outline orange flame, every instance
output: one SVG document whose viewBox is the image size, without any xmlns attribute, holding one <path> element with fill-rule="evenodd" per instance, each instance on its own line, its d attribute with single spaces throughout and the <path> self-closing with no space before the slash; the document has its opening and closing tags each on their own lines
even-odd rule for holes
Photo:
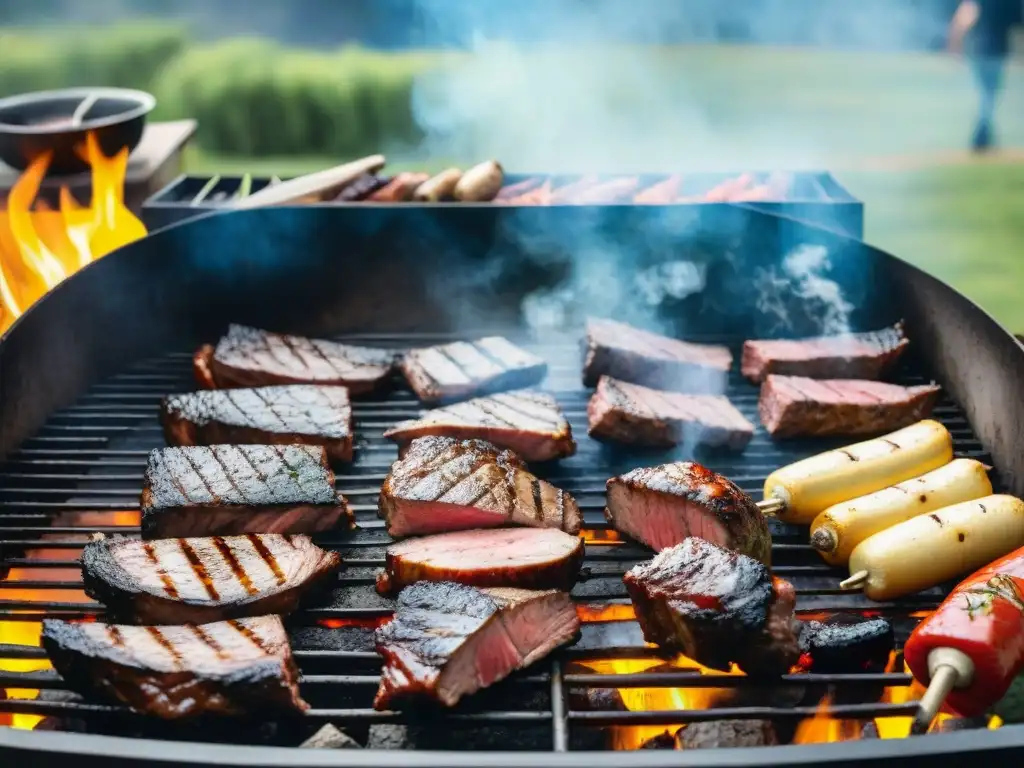
<svg viewBox="0 0 1024 768">
<path fill-rule="evenodd" d="M 50 164 L 51 154 L 46 154 L 34 159 L 9 192 L 6 212 L 0 212 L 0 333 L 4 332 L 29 306 L 75 271 L 114 250 L 145 236 L 147 231 L 142 223 L 124 204 L 124 184 L 129 154 L 126 147 L 110 159 L 103 154 L 95 135 L 89 134 L 84 146 L 78 152 L 90 163 L 92 179 L 92 203 L 86 208 L 76 202 L 67 188 L 60 189 L 60 211 L 52 211 L 41 202 L 33 212 L 33 205 Z"/>
<path fill-rule="evenodd" d="M 803 720 L 798 726 L 793 739 L 794 744 L 826 743 L 859 739 L 862 731 L 862 725 L 859 721 L 838 719 L 834 718 L 829 714 L 831 706 L 830 696 L 826 696 L 820 703 L 817 711 L 813 717 Z"/>
<path fill-rule="evenodd" d="M 587 543 L 596 544 L 600 544 L 623 543 L 623 539 L 620 534 L 613 530 L 583 529 L 580 533 L 580 537 Z"/>
<path fill-rule="evenodd" d="M 139 511 L 115 511 L 111 512 L 82 512 L 55 519 L 53 525 L 76 525 L 87 529 L 96 526 L 139 526 Z M 41 590 L 25 589 L 5 591 L 4 597 L 11 600 L 33 601 L 88 602 L 89 598 L 77 587 Z M 39 647 L 41 628 L 40 622 L 18 621 L 0 622 L 0 643 Z M 5 581 L 12 582 L 35 580 L 62 581 L 78 581 L 82 572 L 77 568 L 37 568 L 26 566 L 11 569 Z M 46 659 L 30 659 L 26 660 L 0 659 L 0 670 L 22 672 L 46 669 L 51 666 Z M 80 551 L 72 549 L 37 549 L 28 551 L 27 558 L 39 560 L 49 559 L 66 560 L 79 556 Z M 7 724 L 17 728 L 32 729 L 42 718 L 34 715 L 15 714 L 0 717 L 0 725 Z M 39 694 L 39 690 L 6 689 L 8 698 L 35 699 Z M 41 537 L 67 539 L 68 534 L 54 534 Z M 83 546 L 89 537 L 81 535 Z"/>
</svg>

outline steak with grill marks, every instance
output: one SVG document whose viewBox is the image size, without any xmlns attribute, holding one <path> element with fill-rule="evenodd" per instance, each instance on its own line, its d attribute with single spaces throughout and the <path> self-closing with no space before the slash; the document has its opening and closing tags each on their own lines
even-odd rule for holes
<svg viewBox="0 0 1024 768">
<path fill-rule="evenodd" d="M 530 589 L 571 589 L 577 579 L 584 555 L 584 544 L 580 538 L 549 528 L 505 528 L 462 531 L 410 539 L 388 546 L 385 569 L 377 578 L 377 589 L 383 594 L 396 592 L 417 581 L 450 581 L 481 587 L 514 587 Z"/>
<path fill-rule="evenodd" d="M 771 564 L 771 534 L 765 517 L 752 499 L 727 478 L 693 462 L 678 462 L 653 467 L 636 469 L 607 481 L 606 519 L 616 530 L 659 551 L 675 546 L 691 536 L 698 537 L 718 546 L 741 553 L 766 564 Z"/>
<path fill-rule="evenodd" d="M 401 422 L 383 435 L 397 442 L 403 451 L 411 440 L 426 436 L 443 436 L 459 439 L 483 439 L 501 448 L 510 449 L 527 461 L 545 461 L 573 455 L 576 450 L 570 427 L 554 398 L 546 394 L 526 390 L 492 395 L 474 399 L 429 411 L 417 419 Z"/>
<path fill-rule="evenodd" d="M 759 402 L 760 419 L 769 433 L 776 437 L 819 436 L 864 436 L 892 431 L 909 425 L 928 417 L 942 389 L 936 385 L 904 386 L 872 381 L 843 379 L 821 380 L 799 377 L 769 375 L 761 387 Z"/>
<path fill-rule="evenodd" d="M 776 374 L 827 379 L 878 379 L 897 362 L 910 344 L 904 333 L 902 322 L 895 326 L 877 331 L 791 340 L 749 340 L 744 343 L 741 365 L 742 374 L 755 383 L 761 382 L 770 374 Z"/>
<path fill-rule="evenodd" d="M 574 535 L 579 532 L 581 517 L 579 507 L 570 495 L 529 473 L 516 455 L 479 440 L 461 441 L 444 437 L 425 437 L 412 441 L 403 458 L 393 464 L 382 486 L 378 504 L 380 516 L 387 521 L 388 531 L 394 537 L 511 525 L 557 528 Z"/>
<path fill-rule="evenodd" d="M 583 377 L 584 386 L 596 386 L 600 377 L 608 376 L 627 382 L 646 385 L 660 389 L 685 392 L 720 392 L 724 390 L 728 373 L 732 363 L 732 355 L 728 348 L 723 346 L 688 343 L 607 319 L 588 319 Z"/>
<path fill-rule="evenodd" d="M 411 350 L 406 353 L 401 363 L 401 368 L 410 386 L 422 402 L 429 404 L 439 404 L 483 394 L 537 385 L 546 375 L 547 365 L 542 359 L 518 347 L 503 337 L 485 337 L 471 342 L 462 341 L 431 347 Z"/>
<path fill-rule="evenodd" d="M 353 447 L 352 414 L 347 388 L 338 386 L 285 385 L 248 389 L 210 390 L 170 396 L 162 401 L 162 420 L 166 442 L 173 446 L 229 444 L 302 444 L 323 446 L 332 461 L 351 461 Z"/>
<path fill-rule="evenodd" d="M 452 707 L 463 697 L 503 679 L 513 671 L 527 667 L 574 638 L 581 625 L 568 593 L 557 591 L 533 591 L 517 589 L 484 589 L 448 582 L 418 582 L 399 593 L 394 619 L 376 630 L 376 646 L 384 661 L 380 686 L 373 706 L 383 711 L 408 699 L 431 699 Z"/>
<path fill-rule="evenodd" d="M 172 624 L 203 623 L 241 617 L 292 613 L 305 593 L 331 582 L 342 562 L 338 554 L 318 548 L 307 535 L 285 536 L 278 534 L 251 534 L 244 536 L 160 539 L 153 542 L 119 537 L 90 542 L 80 555 L 85 592 L 105 605 L 107 617 L 114 621 L 145 624 Z"/>
<path fill-rule="evenodd" d="M 165 719 L 180 719 L 204 714 L 255 715 L 265 718 L 280 714 L 298 714 L 308 709 L 298 690 L 298 673 L 281 619 L 275 615 L 196 625 L 172 626 L 131 626 L 100 623 L 71 623 L 59 620 L 43 621 L 42 643 L 57 671 L 73 689 L 85 696 L 108 703 L 125 704 L 137 712 Z"/>
<path fill-rule="evenodd" d="M 196 379 L 205 388 L 259 387 L 268 385 L 302 383 L 346 386 L 353 397 L 375 390 L 391 376 L 395 368 L 398 355 L 391 351 L 281 334 L 232 324 L 216 346 L 205 345 L 196 352 L 193 360 Z"/>
<path fill-rule="evenodd" d="M 787 673 L 800 656 L 794 619 L 795 593 L 789 582 L 772 577 L 765 564 L 747 556 L 721 548 L 700 538 L 689 538 L 676 546 L 661 552 L 651 561 L 639 564 L 625 574 L 624 580 L 646 641 L 675 650 L 708 667 L 725 670 L 734 662 L 749 676 L 773 676 Z"/>
<path fill-rule="evenodd" d="M 310 533 L 352 526 L 352 515 L 345 497 L 334 491 L 334 478 L 323 447 L 306 446 L 216 445 L 212 446 L 163 448 L 150 452 L 141 495 L 141 526 L 143 539 L 251 533 Z"/>
<path fill-rule="evenodd" d="M 679 444 L 723 448 L 742 451 L 752 439 L 755 428 L 724 395 L 686 394 L 656 390 L 644 386 L 622 382 L 607 376 L 602 376 L 588 406 L 589 435 L 594 438 L 632 445 L 656 447 L 671 447 Z"/>
</svg>

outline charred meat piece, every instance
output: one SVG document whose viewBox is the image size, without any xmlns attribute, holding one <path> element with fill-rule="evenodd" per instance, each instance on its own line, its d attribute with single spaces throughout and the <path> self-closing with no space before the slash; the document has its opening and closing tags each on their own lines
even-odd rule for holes
<svg viewBox="0 0 1024 768">
<path fill-rule="evenodd" d="M 502 588 L 484 589 L 448 582 L 420 582 L 402 590 L 393 620 L 378 629 L 375 636 L 377 648 L 384 660 L 380 686 L 374 704 L 375 709 L 384 710 L 407 699 L 428 698 L 452 707 L 463 697 L 507 677 L 513 671 L 527 667 L 575 637 L 580 625 L 575 609 L 567 593 L 558 591 L 534 591 Z"/>
<path fill-rule="evenodd" d="M 503 337 L 484 337 L 472 342 L 461 341 L 409 351 L 402 360 L 401 368 L 411 388 L 423 403 L 438 404 L 482 394 L 532 386 L 540 382 L 546 374 L 547 366 L 542 359 L 518 347 Z"/>
<path fill-rule="evenodd" d="M 677 748 L 685 750 L 701 749 L 773 746 L 779 744 L 773 723 L 768 720 L 719 720 L 690 723 L 676 734 Z"/>
<path fill-rule="evenodd" d="M 307 535 L 285 536 L 278 534 L 251 534 L 244 536 L 160 539 L 153 541 L 117 537 L 91 542 L 82 551 L 81 562 L 86 593 L 106 606 L 106 617 L 116 621 L 145 624 L 190 624 L 253 616 L 292 613 L 303 594 L 330 581 L 341 565 L 340 556 L 317 547 Z"/>
<path fill-rule="evenodd" d="M 892 431 L 926 418 L 931 412 L 941 390 L 936 384 L 908 387 L 873 381 L 840 379 L 826 380 L 774 375 L 769 375 L 761 387 L 759 403 L 760 419 L 769 433 L 776 437 L 831 436 L 864 436 Z"/>
<path fill-rule="evenodd" d="M 807 338 L 796 340 L 749 340 L 744 343 L 741 366 L 742 374 L 755 383 L 761 382 L 770 374 L 776 374 L 814 378 L 877 379 L 899 359 L 910 344 L 904 333 L 902 323 L 893 326 L 879 331 Z"/>
<path fill-rule="evenodd" d="M 672 391 L 691 392 L 723 392 L 733 356 L 727 347 L 690 343 L 667 337 L 611 320 L 590 318 L 587 324 L 586 347 L 583 375 L 584 386 L 595 386 L 601 376 L 609 376 L 624 381 Z"/>
<path fill-rule="evenodd" d="M 686 394 L 658 390 L 602 376 L 588 405 L 589 434 L 598 439 L 633 445 L 656 447 L 670 447 L 680 444 L 713 447 L 742 451 L 753 437 L 754 427 L 724 395 Z"/>
<path fill-rule="evenodd" d="M 771 551 L 771 533 L 763 514 L 751 498 L 727 478 L 693 462 L 677 462 L 653 467 L 636 469 L 607 481 L 606 519 L 616 530 L 659 551 L 675 546 L 691 536 L 698 537 L 720 547 L 738 552 L 770 565 Z"/>
<path fill-rule="evenodd" d="M 822 621 L 802 621 L 799 628 L 800 666 L 810 672 L 824 674 L 850 674 L 884 671 L 894 647 L 894 631 L 890 622 L 880 617 L 870 618 L 849 614 L 836 614 Z"/>
<path fill-rule="evenodd" d="M 546 394 L 525 390 L 492 395 L 474 399 L 429 411 L 419 418 L 399 423 L 383 435 L 397 442 L 404 448 L 411 440 L 426 436 L 443 436 L 459 439 L 477 438 L 513 451 L 527 461 L 544 461 L 573 455 L 576 450 L 570 427 L 554 398 Z"/>
<path fill-rule="evenodd" d="M 278 616 L 265 616 L 199 625 L 169 626 L 133 626 L 98 623 L 72 623 L 51 619 L 43 622 L 42 642 L 56 670 L 78 693 L 110 703 L 124 703 L 137 712 L 166 719 L 178 719 L 204 714 L 255 715 L 265 718 L 274 714 L 300 713 L 308 709 L 297 688 L 298 674 L 283 625 Z"/>
<path fill-rule="evenodd" d="M 302 383 L 346 386 L 353 397 L 376 390 L 394 372 L 397 355 L 387 350 L 347 345 L 329 341 L 279 334 L 239 325 L 231 325 L 216 347 L 207 344 L 198 350 L 194 358 L 196 380 L 206 388 L 262 387 L 267 385 Z"/>
<path fill-rule="evenodd" d="M 173 446 L 232 444 L 271 444 L 278 445 L 299 444 L 324 446 L 331 461 L 351 461 L 353 444 L 352 415 L 347 388 L 338 386 L 284 385 L 250 389 L 210 390 L 170 396 L 164 399 L 162 406 L 162 419 L 166 441 Z"/>
<path fill-rule="evenodd" d="M 358 177 L 349 184 L 345 186 L 335 198 L 336 202 L 353 202 L 362 200 L 375 192 L 387 184 L 390 179 L 370 173 L 366 173 Z"/>
<path fill-rule="evenodd" d="M 378 576 L 377 587 L 382 594 L 396 592 L 417 581 L 450 581 L 480 587 L 513 587 L 531 589 L 571 589 L 575 583 L 584 557 L 584 545 L 581 539 L 553 529 L 535 528 L 506 528 L 462 531 L 405 540 L 387 547 L 385 571 Z"/>
<path fill-rule="evenodd" d="M 734 662 L 749 676 L 767 677 L 787 673 L 800 656 L 794 624 L 795 592 L 788 582 L 772 578 L 766 565 L 747 556 L 720 548 L 700 538 L 688 538 L 680 544 L 659 553 L 652 561 L 639 564 L 625 574 L 624 580 L 645 639 L 662 647 L 676 649 L 705 666 L 725 670 Z"/>
<path fill-rule="evenodd" d="M 346 500 L 334 490 L 334 477 L 323 448 L 311 446 L 216 445 L 205 447 L 176 447 L 153 450 L 149 455 L 141 499 L 141 526 L 143 539 L 251 533 L 312 533 L 352 525 L 352 516 Z"/>
<path fill-rule="evenodd" d="M 382 486 L 379 498 L 379 514 L 387 523 L 391 536 L 404 536 L 510 525 L 557 528 L 574 535 L 580 531 L 581 515 L 575 500 L 568 494 L 529 473 L 520 459 L 509 451 L 499 451 L 495 446 L 480 440 L 461 441 L 444 437 L 425 437 L 412 441 L 403 458 L 393 464 Z"/>
</svg>

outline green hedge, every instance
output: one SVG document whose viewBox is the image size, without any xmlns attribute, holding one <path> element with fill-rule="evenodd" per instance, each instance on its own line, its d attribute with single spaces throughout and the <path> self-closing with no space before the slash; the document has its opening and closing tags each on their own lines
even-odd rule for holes
<svg viewBox="0 0 1024 768">
<path fill-rule="evenodd" d="M 48 36 L 24 32 L 0 31 L 0 95 L 40 89 L 90 84 L 140 88 L 154 92 L 158 100 L 157 119 L 193 117 L 200 122 L 199 145 L 214 152 L 247 156 L 326 154 L 344 157 L 417 142 L 419 134 L 411 109 L 411 96 L 416 77 L 444 61 L 440 55 L 424 53 L 387 54 L 351 47 L 334 52 L 291 50 L 262 39 L 237 39 L 191 47 L 182 29 L 133 25 Z"/>
</svg>

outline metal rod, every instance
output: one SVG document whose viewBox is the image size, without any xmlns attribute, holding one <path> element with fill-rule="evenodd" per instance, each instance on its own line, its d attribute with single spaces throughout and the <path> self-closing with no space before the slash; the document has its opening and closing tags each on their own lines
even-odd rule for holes
<svg viewBox="0 0 1024 768">
<path fill-rule="evenodd" d="M 550 675 L 550 692 L 552 712 L 552 749 L 556 752 L 566 752 L 568 748 L 568 722 L 566 714 L 566 697 L 563 679 L 561 663 L 556 659 L 552 661 Z"/>
</svg>

